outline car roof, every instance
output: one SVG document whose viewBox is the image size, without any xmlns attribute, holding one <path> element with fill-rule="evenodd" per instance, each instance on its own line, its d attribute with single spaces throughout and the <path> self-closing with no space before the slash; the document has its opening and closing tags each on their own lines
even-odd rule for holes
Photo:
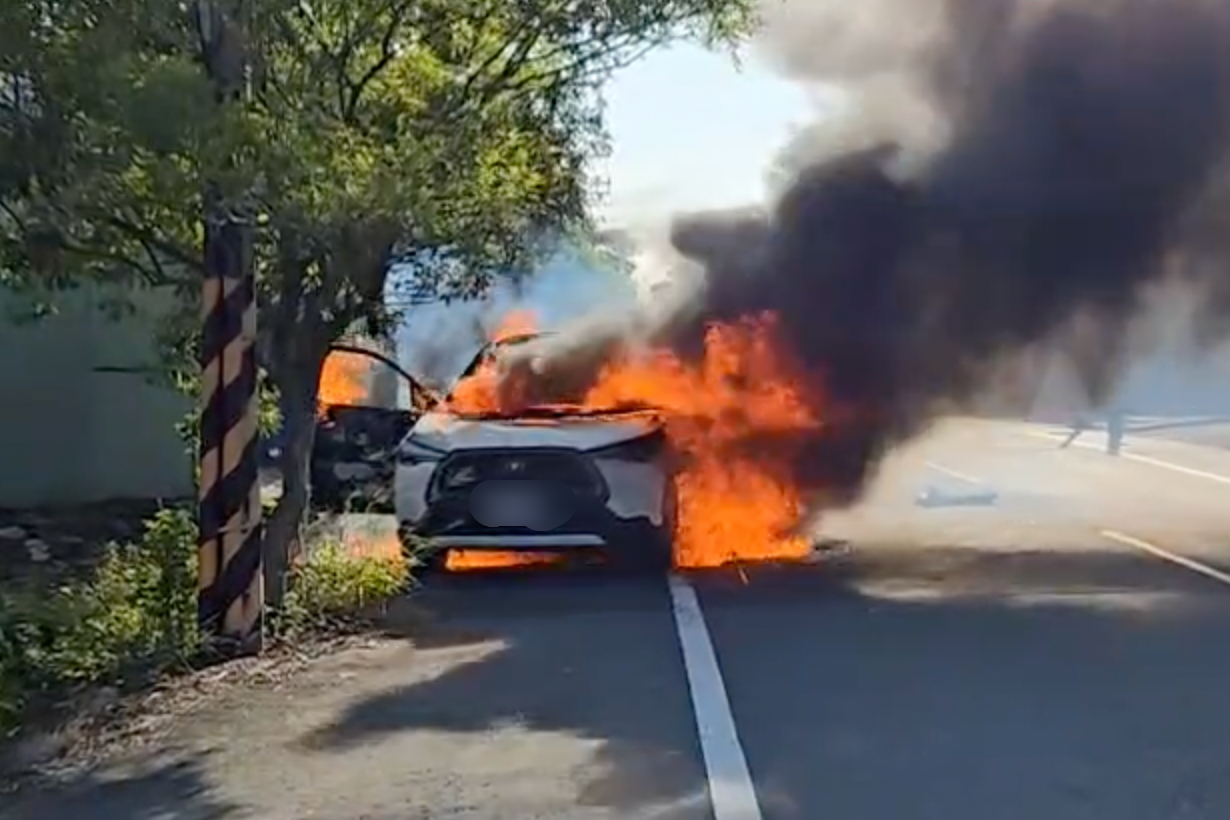
<svg viewBox="0 0 1230 820">
<path fill-rule="evenodd" d="M 541 331 L 539 332 L 532 332 L 515 334 L 490 341 L 486 346 L 487 348 L 509 345 L 519 344 L 556 335 L 553 331 Z"/>
<path fill-rule="evenodd" d="M 554 332 L 546 331 L 542 332 L 530 332 L 510 335 L 497 340 L 487 342 L 481 347 L 453 384 L 473 374 L 482 363 L 487 356 L 492 354 L 495 350 L 506 347 L 513 346 L 556 335 Z"/>
</svg>

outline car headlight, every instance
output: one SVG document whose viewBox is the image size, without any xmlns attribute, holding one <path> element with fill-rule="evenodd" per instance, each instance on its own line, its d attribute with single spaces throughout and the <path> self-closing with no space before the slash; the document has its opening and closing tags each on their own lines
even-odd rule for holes
<svg viewBox="0 0 1230 820">
<path fill-rule="evenodd" d="M 448 472 L 441 480 L 441 489 L 446 490 L 454 490 L 475 483 L 478 477 L 478 472 L 477 467 L 473 464 L 467 464 Z"/>
<path fill-rule="evenodd" d="M 408 437 L 398 446 L 397 457 L 398 462 L 404 464 L 414 464 L 439 461 L 447 454 L 443 451 L 428 446 L 412 437 Z"/>
</svg>

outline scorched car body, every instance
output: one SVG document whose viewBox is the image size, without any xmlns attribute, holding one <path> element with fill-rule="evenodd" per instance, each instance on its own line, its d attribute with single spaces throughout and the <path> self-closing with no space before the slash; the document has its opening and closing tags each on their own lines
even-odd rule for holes
<svg viewBox="0 0 1230 820">
<path fill-rule="evenodd" d="M 425 540 L 430 546 L 429 561 L 439 563 L 452 549 L 542 552 L 600 551 L 610 562 L 643 566 L 669 566 L 675 523 L 675 488 L 662 426 L 655 414 L 644 411 L 615 412 L 556 404 L 525 409 L 516 415 L 459 412 L 446 401 L 416 422 L 398 448 L 395 478 L 395 510 L 406 542 Z M 529 334 L 486 345 L 460 378 L 465 379 L 494 357 L 506 355 L 513 347 L 543 337 Z"/>
</svg>

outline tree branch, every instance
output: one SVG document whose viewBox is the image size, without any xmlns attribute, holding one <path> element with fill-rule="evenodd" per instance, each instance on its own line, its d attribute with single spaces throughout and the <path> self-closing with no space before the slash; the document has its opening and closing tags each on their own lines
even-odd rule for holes
<svg viewBox="0 0 1230 820">
<path fill-rule="evenodd" d="M 27 225 L 20 215 L 4 200 L 0 198 L 0 207 L 12 220 L 19 231 L 25 236 L 28 232 Z"/>
<path fill-rule="evenodd" d="M 389 6 L 390 19 L 380 39 L 380 56 L 357 80 L 350 83 L 350 94 L 343 112 L 343 120 L 348 123 L 353 123 L 359 103 L 368 86 L 384 71 L 388 68 L 397 57 L 396 40 L 405 23 L 408 12 L 415 4 L 415 0 L 403 0 Z M 369 25 L 364 33 L 371 30 Z M 355 42 L 360 38 L 356 35 Z"/>
<path fill-rule="evenodd" d="M 638 61 L 651 51 L 669 40 L 665 37 L 660 40 L 652 41 L 639 46 L 622 57 L 615 58 L 608 62 L 603 62 L 603 58 L 610 58 L 630 45 L 636 38 L 629 37 L 629 44 L 578 58 L 570 63 L 551 69 L 525 75 L 499 89 L 495 89 L 492 97 L 501 93 L 518 95 L 539 84 L 552 85 L 559 83 L 563 78 L 568 77 L 570 81 L 581 84 L 604 79 L 612 71 L 624 68 Z"/>
<path fill-rule="evenodd" d="M 486 75 L 508 51 L 509 46 L 513 46 L 512 54 L 506 59 L 492 85 L 496 86 L 516 75 L 530 60 L 530 53 L 540 40 L 541 31 L 530 31 L 530 20 L 524 20 L 503 45 L 496 49 L 478 66 L 472 70 L 458 93 L 457 100 L 460 107 L 474 92 L 478 80 Z"/>
<path fill-rule="evenodd" d="M 151 285 L 164 283 L 168 281 L 161 266 L 155 256 L 149 255 L 150 261 L 154 267 L 148 267 L 132 257 L 115 250 L 110 250 L 73 241 L 63 230 L 55 229 L 53 234 L 47 236 L 55 250 L 85 259 L 108 263 L 135 271 Z M 20 234 L 29 242 L 32 236 L 30 225 L 7 203 L 0 199 L 0 208 L 13 222 Z"/>
<path fill-rule="evenodd" d="M 532 89 L 558 84 L 565 79 L 580 84 L 604 79 L 611 71 L 626 67 L 638 61 L 651 51 L 670 41 L 666 33 L 645 41 L 643 33 L 629 33 L 617 38 L 603 32 L 593 32 L 583 41 L 573 40 L 535 54 L 533 50 L 541 41 L 542 30 L 538 28 L 520 42 L 499 71 L 492 76 L 490 70 L 507 51 L 507 45 L 497 50 L 470 74 L 449 113 L 469 103 L 482 106 L 507 93 L 517 96 Z M 515 42 L 530 25 L 527 21 L 509 43 Z M 576 56 L 560 65 L 559 60 L 570 53 Z"/>
<path fill-rule="evenodd" d="M 105 219 L 105 223 L 119 230 L 142 244 L 159 252 L 171 259 L 190 268 L 196 273 L 204 274 L 204 261 L 200 254 L 195 253 L 170 240 L 158 236 L 153 230 L 142 227 L 119 217 L 112 216 Z"/>
</svg>

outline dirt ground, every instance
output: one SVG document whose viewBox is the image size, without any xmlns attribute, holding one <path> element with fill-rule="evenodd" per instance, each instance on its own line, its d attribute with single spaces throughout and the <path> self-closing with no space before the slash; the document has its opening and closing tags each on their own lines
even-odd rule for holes
<svg viewBox="0 0 1230 820">
<path fill-rule="evenodd" d="M 56 579 L 76 575 L 93 566 L 103 549 L 111 542 L 128 542 L 141 538 L 144 521 L 165 505 L 155 501 L 120 501 L 93 504 L 27 509 L 0 509 L 0 583 L 29 578 Z"/>
</svg>

